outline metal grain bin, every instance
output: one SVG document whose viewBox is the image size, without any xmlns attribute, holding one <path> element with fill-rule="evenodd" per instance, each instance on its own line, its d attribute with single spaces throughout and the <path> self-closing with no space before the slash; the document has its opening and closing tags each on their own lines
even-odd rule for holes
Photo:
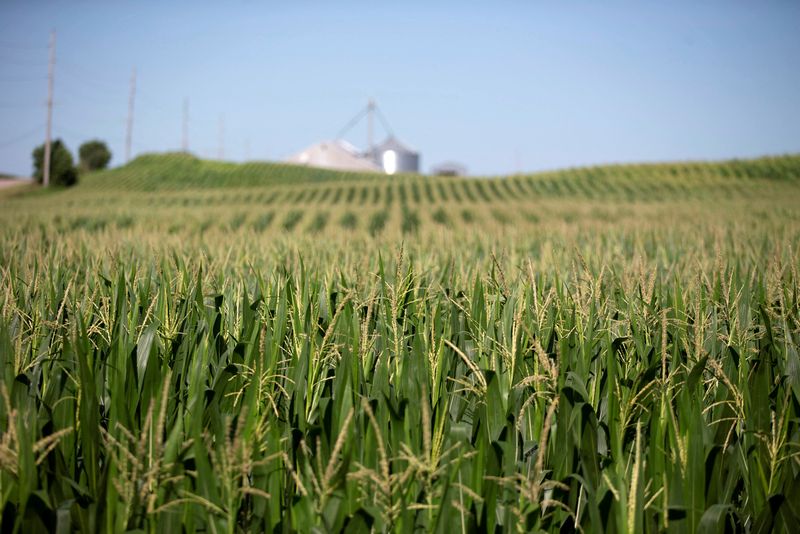
<svg viewBox="0 0 800 534">
<path fill-rule="evenodd" d="M 390 136 L 382 143 L 374 148 L 372 152 L 372 158 L 387 174 L 406 173 L 418 173 L 420 157 L 418 153 L 405 146 L 394 137 Z"/>
</svg>

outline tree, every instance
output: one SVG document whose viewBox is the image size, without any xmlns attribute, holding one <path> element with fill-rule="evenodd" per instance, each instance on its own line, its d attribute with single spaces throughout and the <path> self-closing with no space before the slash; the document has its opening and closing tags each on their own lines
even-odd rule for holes
<svg viewBox="0 0 800 534">
<path fill-rule="evenodd" d="M 79 147 L 79 166 L 82 171 L 92 171 L 106 168 L 111 159 L 112 155 L 108 147 L 103 141 L 97 140 L 92 140 L 84 143 Z"/>
<path fill-rule="evenodd" d="M 69 151 L 60 139 L 56 139 L 51 145 L 50 178 L 50 183 L 56 185 L 67 186 L 71 186 L 77 183 L 77 172 L 74 166 L 73 158 Z M 35 148 L 32 154 L 34 165 L 34 177 L 37 182 L 42 183 L 44 171 L 44 161 L 45 145 L 43 144 Z"/>
</svg>

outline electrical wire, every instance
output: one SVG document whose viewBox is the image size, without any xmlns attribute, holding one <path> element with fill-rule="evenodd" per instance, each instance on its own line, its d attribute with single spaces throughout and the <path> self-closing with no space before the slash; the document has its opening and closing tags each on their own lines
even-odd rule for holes
<svg viewBox="0 0 800 534">
<path fill-rule="evenodd" d="M 73 130 L 72 128 L 67 128 L 59 124 L 53 128 L 58 133 L 85 139 L 94 139 L 102 137 L 105 140 L 114 143 L 122 144 L 124 140 L 122 136 L 112 135 L 100 135 L 97 133 L 91 135 L 85 132 Z"/>
<path fill-rule="evenodd" d="M 103 105 L 103 107 L 109 106 L 116 106 L 122 101 L 119 94 L 112 94 L 107 91 L 92 90 L 87 87 L 81 87 L 75 86 L 72 82 L 62 79 L 60 84 L 57 80 L 55 90 L 57 99 L 63 103 L 64 99 L 57 97 L 66 94 L 70 101 L 77 101 L 85 103 L 89 103 L 95 106 Z"/>
<path fill-rule="evenodd" d="M 27 83 L 42 82 L 47 80 L 47 76 L 39 76 L 41 77 L 19 78 L 4 78 L 0 77 L 0 83 Z"/>
<path fill-rule="evenodd" d="M 106 88 L 117 89 L 123 84 L 123 80 L 109 78 L 95 70 L 69 60 L 60 60 L 59 65 L 66 68 L 60 69 L 60 73 L 64 74 L 87 83 L 106 86 Z"/>
<path fill-rule="evenodd" d="M 119 91 L 124 85 L 120 83 L 113 83 L 105 81 L 93 79 L 67 69 L 60 69 L 57 74 L 62 80 L 66 79 L 72 82 L 80 84 L 85 87 L 106 93 L 110 91 Z"/>
<path fill-rule="evenodd" d="M 34 103 L 28 102 L 22 103 L 0 102 L 0 109 L 30 109 L 35 107 L 38 108 L 44 106 L 44 102 L 40 103 Z"/>
<path fill-rule="evenodd" d="M 28 138 L 29 138 L 38 133 L 42 133 L 42 131 L 46 125 L 42 124 L 35 128 L 16 137 L 5 141 L 0 144 L 0 148 L 4 148 L 15 144 Z"/>
<path fill-rule="evenodd" d="M 156 99 L 147 92 L 142 90 L 141 88 L 137 86 L 136 91 L 136 97 L 137 105 L 142 102 L 151 107 L 155 108 L 159 111 L 165 113 L 172 113 L 174 110 L 174 108 L 168 108 L 163 105 L 158 103 Z"/>
<path fill-rule="evenodd" d="M 37 45 L 27 43 L 23 44 L 0 40 L 0 48 L 5 48 L 5 49 L 22 51 L 29 50 L 27 51 L 37 50 L 41 51 L 43 50 L 47 50 L 47 46 L 40 44 L 35 44 Z"/>
<path fill-rule="evenodd" d="M 10 58 L 0 55 L 0 65 L 25 66 L 33 66 L 45 69 L 49 63 L 45 60 L 38 59 L 34 60 Z"/>
</svg>

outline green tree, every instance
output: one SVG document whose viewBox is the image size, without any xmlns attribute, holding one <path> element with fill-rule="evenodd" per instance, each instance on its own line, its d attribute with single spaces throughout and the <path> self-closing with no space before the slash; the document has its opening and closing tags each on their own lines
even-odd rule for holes
<svg viewBox="0 0 800 534">
<path fill-rule="evenodd" d="M 67 186 L 71 186 L 77 183 L 77 172 L 74 166 L 73 158 L 69 151 L 60 139 L 56 139 L 51 146 L 50 177 L 50 183 L 56 185 Z M 37 182 L 42 183 L 44 172 L 44 161 L 45 145 L 43 144 L 35 148 L 32 154 L 34 166 L 34 177 Z"/>
<path fill-rule="evenodd" d="M 79 167 L 81 171 L 92 171 L 106 168 L 111 159 L 112 155 L 107 145 L 103 141 L 97 140 L 92 140 L 84 143 L 79 147 Z"/>
</svg>

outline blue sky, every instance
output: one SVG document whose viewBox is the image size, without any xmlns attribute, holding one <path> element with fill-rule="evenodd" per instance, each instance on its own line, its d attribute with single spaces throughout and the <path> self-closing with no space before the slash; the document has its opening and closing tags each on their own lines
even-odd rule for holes
<svg viewBox="0 0 800 534">
<path fill-rule="evenodd" d="M 44 136 L 48 34 L 52 27 L 57 31 L 54 131 L 75 152 L 80 143 L 96 136 L 109 142 L 117 165 L 123 160 L 129 79 L 134 66 L 138 72 L 133 138 L 133 154 L 179 149 L 183 98 L 190 99 L 189 146 L 200 157 L 217 157 L 220 116 L 224 121 L 225 159 L 280 159 L 316 141 L 332 137 L 374 96 L 400 140 L 422 152 L 422 169 L 447 159 L 464 163 L 473 174 L 498 174 L 610 162 L 712 159 L 800 152 L 800 2 L 412 2 L 211 2 L 5 1 L 0 3 L 0 171 L 28 174 L 31 169 L 30 151 Z M 365 124 L 346 137 L 358 146 L 366 143 Z"/>
</svg>

